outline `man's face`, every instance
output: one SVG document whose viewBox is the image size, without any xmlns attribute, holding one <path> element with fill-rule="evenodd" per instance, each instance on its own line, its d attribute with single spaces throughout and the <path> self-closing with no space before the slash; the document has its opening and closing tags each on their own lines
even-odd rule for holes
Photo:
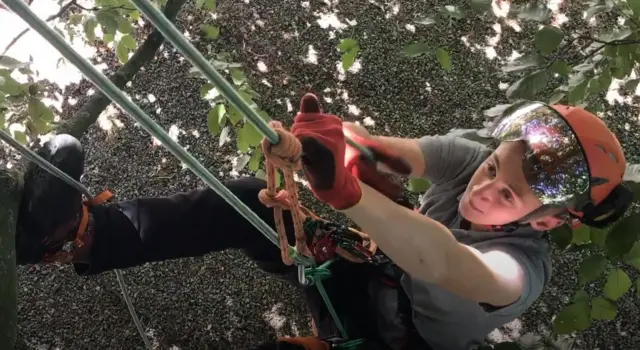
<svg viewBox="0 0 640 350">
<path fill-rule="evenodd" d="M 522 142 L 503 142 L 496 150 L 478 169 L 473 176 L 459 204 L 459 209 L 462 216 L 472 223 L 479 225 L 502 225 L 510 223 L 520 218 L 541 206 L 541 202 L 535 195 L 527 183 L 523 171 L 523 157 L 527 146 Z"/>
</svg>

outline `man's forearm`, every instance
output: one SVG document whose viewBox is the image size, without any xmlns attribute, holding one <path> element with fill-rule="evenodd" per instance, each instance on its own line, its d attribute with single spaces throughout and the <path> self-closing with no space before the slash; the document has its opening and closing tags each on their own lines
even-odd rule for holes
<svg viewBox="0 0 640 350">
<path fill-rule="evenodd" d="M 382 136 L 373 136 L 375 140 L 383 144 L 387 148 L 400 155 L 409 163 L 412 168 L 412 176 L 417 177 L 422 177 L 425 172 L 425 162 L 423 153 L 418 144 L 418 139 L 402 138 Z M 382 165 L 380 169 L 386 172 L 391 172 L 390 170 Z"/>
<path fill-rule="evenodd" d="M 409 274 L 416 278 L 431 282 L 438 282 L 447 272 L 447 266 L 451 256 L 459 248 L 459 244 L 449 230 L 443 225 L 416 212 L 398 205 L 365 184 L 361 183 L 362 193 L 362 199 L 356 206 L 342 211 L 349 217 L 357 223 L 397 265 Z"/>
</svg>

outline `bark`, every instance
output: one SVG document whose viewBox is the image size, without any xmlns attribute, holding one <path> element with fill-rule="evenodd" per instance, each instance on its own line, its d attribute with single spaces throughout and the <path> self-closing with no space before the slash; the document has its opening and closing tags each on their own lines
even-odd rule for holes
<svg viewBox="0 0 640 350">
<path fill-rule="evenodd" d="M 16 341 L 17 315 L 17 281 L 15 247 L 15 234 L 18 210 L 20 201 L 21 187 L 21 174 L 14 170 L 0 169 L 0 214 L 0 259 L 0 349 L 13 349 Z"/>
</svg>

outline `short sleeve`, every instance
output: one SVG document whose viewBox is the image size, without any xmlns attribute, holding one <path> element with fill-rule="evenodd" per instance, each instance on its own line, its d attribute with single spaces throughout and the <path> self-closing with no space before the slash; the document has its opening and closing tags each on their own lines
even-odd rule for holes
<svg viewBox="0 0 640 350">
<path fill-rule="evenodd" d="M 515 316 L 523 314 L 541 295 L 546 285 L 550 279 L 551 270 L 549 257 L 545 255 L 531 254 L 531 255 L 517 249 L 504 247 L 499 247 L 498 249 L 507 253 L 519 263 L 523 271 L 524 277 L 524 285 L 523 292 L 519 299 L 510 305 L 500 308 L 495 311 L 489 312 L 501 316 Z"/>
<path fill-rule="evenodd" d="M 474 172 L 477 168 L 486 158 L 492 152 L 486 146 L 478 142 L 450 135 L 436 135 L 432 136 L 425 136 L 419 139 L 418 143 L 424 157 L 425 163 L 425 172 L 423 176 L 434 184 L 438 184 L 453 180 L 461 176 L 466 172 Z"/>
</svg>

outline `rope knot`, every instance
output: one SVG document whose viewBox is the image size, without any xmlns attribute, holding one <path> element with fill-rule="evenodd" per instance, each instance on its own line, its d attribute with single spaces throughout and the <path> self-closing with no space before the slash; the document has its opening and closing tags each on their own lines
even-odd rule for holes
<svg viewBox="0 0 640 350">
<path fill-rule="evenodd" d="M 279 136 L 280 142 L 277 144 L 273 144 L 266 138 L 264 138 L 261 145 L 265 158 L 272 162 L 277 167 L 283 169 L 289 169 L 296 171 L 301 168 L 300 159 L 302 151 L 302 147 L 300 142 L 292 133 L 287 131 L 279 121 L 270 121 L 269 124 Z"/>
<path fill-rule="evenodd" d="M 277 192 L 273 192 L 267 189 L 262 189 L 259 193 L 259 199 L 263 205 L 272 208 L 277 207 L 281 208 L 285 210 L 289 210 L 291 208 L 291 204 L 289 200 L 289 193 L 285 190 L 280 190 Z"/>
</svg>

